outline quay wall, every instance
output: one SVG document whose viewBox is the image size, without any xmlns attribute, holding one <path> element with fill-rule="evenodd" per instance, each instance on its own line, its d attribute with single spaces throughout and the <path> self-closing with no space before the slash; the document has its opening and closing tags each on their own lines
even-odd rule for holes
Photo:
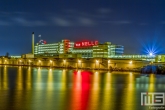
<svg viewBox="0 0 165 110">
<path fill-rule="evenodd" d="M 0 65 L 14 65 L 31 66 L 39 66 L 56 67 L 64 67 L 77 68 L 81 68 L 98 69 L 122 69 L 127 70 L 131 69 L 142 68 L 142 67 L 147 65 L 151 62 L 147 61 L 138 60 L 124 59 L 109 59 L 95 58 L 87 59 L 83 58 L 79 59 L 75 58 L 66 58 L 68 59 L 60 58 L 1 58 L 0 61 Z"/>
</svg>

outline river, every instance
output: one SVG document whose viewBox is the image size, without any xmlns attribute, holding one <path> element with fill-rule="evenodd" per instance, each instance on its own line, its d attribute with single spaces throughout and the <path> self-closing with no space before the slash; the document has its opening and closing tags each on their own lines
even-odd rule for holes
<svg viewBox="0 0 165 110">
<path fill-rule="evenodd" d="M 165 92 L 165 75 L 157 75 L 151 74 L 149 75 L 131 72 L 112 72 L 102 71 L 76 70 L 61 69 L 51 68 L 53 69 L 45 68 L 19 67 L 4 66 L 0 66 L 0 110 L 146 110 L 150 109 L 149 106 L 141 106 L 141 92 Z"/>
</svg>

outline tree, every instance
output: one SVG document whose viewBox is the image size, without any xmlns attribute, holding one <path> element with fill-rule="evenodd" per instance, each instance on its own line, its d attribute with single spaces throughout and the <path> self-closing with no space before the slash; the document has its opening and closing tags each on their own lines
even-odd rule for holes
<svg viewBox="0 0 165 110">
<path fill-rule="evenodd" d="M 9 53 L 7 51 L 5 56 L 8 57 L 9 57 Z"/>
</svg>

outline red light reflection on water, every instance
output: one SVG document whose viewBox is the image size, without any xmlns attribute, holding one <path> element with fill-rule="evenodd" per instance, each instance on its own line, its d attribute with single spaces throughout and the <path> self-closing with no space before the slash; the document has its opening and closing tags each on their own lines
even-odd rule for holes
<svg viewBox="0 0 165 110">
<path fill-rule="evenodd" d="M 89 100 L 90 88 L 91 76 L 91 72 L 87 71 L 74 71 L 73 79 L 73 83 L 72 96 L 70 97 L 74 97 L 71 100 L 71 108 L 69 109 L 74 110 L 87 110 L 87 106 L 89 105 L 87 105 Z"/>
</svg>

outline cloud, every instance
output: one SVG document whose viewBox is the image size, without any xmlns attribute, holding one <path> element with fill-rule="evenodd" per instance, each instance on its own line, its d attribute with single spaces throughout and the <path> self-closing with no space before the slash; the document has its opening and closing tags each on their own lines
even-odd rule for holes
<svg viewBox="0 0 165 110">
<path fill-rule="evenodd" d="M 72 23 L 65 19 L 61 18 L 60 18 L 54 17 L 56 18 L 52 18 L 53 23 L 59 26 L 68 27 L 66 26 L 71 26 L 72 24 Z"/>
<path fill-rule="evenodd" d="M 4 21 L 0 21 L 0 26 L 6 26 L 11 25 L 11 23 Z"/>
<path fill-rule="evenodd" d="M 16 11 L 10 12 L 0 11 L 0 16 L 3 17 L 10 18 L 8 17 L 21 16 L 28 16 L 32 13 L 26 12 Z"/>
<path fill-rule="evenodd" d="M 27 19 L 21 18 L 13 18 L 14 21 L 23 26 L 31 27 L 38 26 L 43 26 L 47 25 L 47 23 L 42 21 L 37 20 L 35 21 L 25 20 Z"/>
<path fill-rule="evenodd" d="M 116 25 L 129 24 L 133 23 L 130 21 L 122 20 L 118 20 L 120 21 L 102 21 L 105 23 L 110 23 Z"/>
<path fill-rule="evenodd" d="M 139 23 L 139 25 L 144 26 L 149 25 L 146 23 Z"/>
<path fill-rule="evenodd" d="M 162 21 L 161 24 L 165 24 L 165 21 Z"/>
<path fill-rule="evenodd" d="M 107 8 L 101 8 L 97 10 L 99 12 L 97 13 L 106 14 L 111 12 L 113 11 Z"/>
<path fill-rule="evenodd" d="M 78 19 L 78 23 L 81 25 L 87 26 L 91 26 L 96 24 L 94 21 L 88 18 L 83 17 L 79 17 Z"/>
</svg>

